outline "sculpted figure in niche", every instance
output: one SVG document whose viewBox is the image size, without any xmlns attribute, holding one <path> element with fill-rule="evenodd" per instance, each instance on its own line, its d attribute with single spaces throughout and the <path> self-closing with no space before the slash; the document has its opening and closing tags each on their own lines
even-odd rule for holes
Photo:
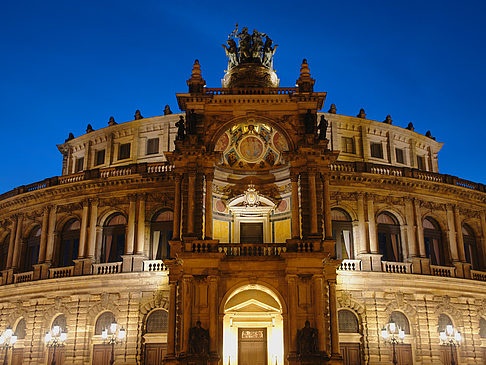
<svg viewBox="0 0 486 365">
<path fill-rule="evenodd" d="M 184 120 L 183 116 L 180 116 L 179 122 L 178 120 L 175 124 L 175 126 L 178 128 L 177 133 L 176 140 L 184 140 L 185 136 L 185 133 Z"/>
<path fill-rule="evenodd" d="M 189 354 L 206 355 L 209 353 L 209 331 L 201 327 L 201 322 L 197 320 L 196 326 L 191 328 L 189 332 Z"/>
<path fill-rule="evenodd" d="M 319 132 L 319 140 L 323 140 L 327 139 L 326 136 L 328 126 L 328 122 L 322 114 L 318 128 Z"/>
<path fill-rule="evenodd" d="M 194 111 L 194 109 L 191 109 L 190 112 L 186 113 L 186 118 L 187 124 L 186 128 L 187 134 L 195 134 L 196 132 L 196 128 L 197 124 L 198 116 Z"/>
<path fill-rule="evenodd" d="M 318 353 L 318 333 L 317 329 L 310 327 L 310 322 L 306 320 L 304 328 L 298 331 L 297 337 L 298 345 L 298 351 L 300 355 L 306 355 Z"/>
<path fill-rule="evenodd" d="M 308 109 L 306 114 L 304 116 L 304 121 L 305 133 L 308 134 L 314 134 L 315 132 L 317 119 L 317 115 L 312 113 L 310 109 Z"/>
</svg>

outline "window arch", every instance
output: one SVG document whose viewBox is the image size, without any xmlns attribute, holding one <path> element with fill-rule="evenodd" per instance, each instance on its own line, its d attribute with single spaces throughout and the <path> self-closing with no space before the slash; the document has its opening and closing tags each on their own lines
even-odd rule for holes
<svg viewBox="0 0 486 365">
<path fill-rule="evenodd" d="M 61 314 L 57 315 L 52 323 L 51 328 L 51 329 L 55 326 L 59 326 L 62 332 L 67 333 L 67 323 L 66 318 L 64 314 Z"/>
<path fill-rule="evenodd" d="M 344 210 L 340 208 L 331 208 L 332 230 L 332 235 L 336 242 L 336 259 L 354 259 L 354 252 L 352 230 L 352 221 L 350 215 Z"/>
<path fill-rule="evenodd" d="M 146 321 L 146 333 L 168 333 L 168 314 L 166 310 L 159 309 L 150 313 Z"/>
<path fill-rule="evenodd" d="M 436 220 L 430 217 L 426 217 L 423 221 L 424 240 L 426 255 L 430 260 L 431 265 L 445 265 L 446 263 L 445 253 L 444 251 L 442 233 L 440 227 Z"/>
<path fill-rule="evenodd" d="M 113 313 L 108 311 L 101 314 L 98 318 L 95 325 L 95 335 L 101 335 L 103 330 L 109 328 L 112 323 L 115 322 L 115 317 Z"/>
<path fill-rule="evenodd" d="M 27 239 L 22 251 L 22 261 L 20 266 L 23 271 L 29 271 L 33 270 L 33 265 L 38 264 L 39 251 L 40 247 L 41 227 L 36 225 L 31 231 L 27 238 Z"/>
<path fill-rule="evenodd" d="M 15 328 L 14 335 L 16 335 L 18 340 L 25 339 L 26 335 L 26 323 L 24 318 L 23 318 L 19 320 Z"/>
<path fill-rule="evenodd" d="M 446 331 L 447 324 L 448 325 L 453 325 L 451 318 L 447 315 L 445 314 L 441 314 L 439 315 L 438 324 L 438 331 L 439 333 L 445 331 Z"/>
<path fill-rule="evenodd" d="M 356 316 L 352 311 L 346 309 L 342 309 L 338 311 L 338 315 L 339 331 L 341 333 L 359 333 L 359 327 L 358 320 Z"/>
<path fill-rule="evenodd" d="M 170 249 L 169 242 L 172 238 L 173 228 L 173 212 L 170 210 L 161 210 L 156 213 L 151 221 L 151 235 L 149 253 L 148 257 L 153 260 L 156 259 L 164 259 L 170 257 Z"/>
<path fill-rule="evenodd" d="M 104 263 L 109 262 L 118 262 L 122 261 L 122 255 L 124 254 L 126 235 L 126 218 L 120 213 L 116 213 L 108 217 L 103 228 L 103 238 L 101 250 L 100 262 Z"/>
<path fill-rule="evenodd" d="M 399 262 L 403 261 L 400 237 L 400 226 L 398 221 L 395 216 L 388 212 L 383 212 L 377 216 L 377 230 L 379 250 L 383 256 L 381 260 L 386 261 Z"/>
<path fill-rule="evenodd" d="M 6 269 L 7 263 L 8 251 L 10 239 L 10 234 L 7 234 L 4 238 L 2 242 L 0 244 L 0 271 Z"/>
<path fill-rule="evenodd" d="M 74 260 L 78 258 L 79 247 L 80 229 L 80 221 L 77 219 L 71 219 L 65 223 L 62 229 L 61 234 L 60 246 L 57 251 L 57 256 L 56 258 L 57 266 L 61 267 L 70 266 L 74 266 Z"/>
<path fill-rule="evenodd" d="M 472 269 L 479 270 L 481 265 L 479 260 L 480 256 L 478 250 L 478 249 L 473 231 L 469 225 L 463 223 L 462 227 L 462 231 L 464 244 L 465 257 L 467 262 L 471 264 Z"/>
<path fill-rule="evenodd" d="M 401 312 L 397 311 L 393 311 L 390 316 L 389 321 L 395 323 L 400 329 L 404 331 L 405 334 L 410 334 L 410 325 L 407 317 Z"/>
<path fill-rule="evenodd" d="M 479 333 L 481 338 L 486 338 L 486 321 L 485 319 L 481 317 L 479 320 Z"/>
</svg>

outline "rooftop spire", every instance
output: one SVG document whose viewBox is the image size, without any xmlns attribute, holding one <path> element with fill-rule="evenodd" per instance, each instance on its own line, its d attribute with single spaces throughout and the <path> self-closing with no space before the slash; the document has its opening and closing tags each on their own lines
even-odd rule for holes
<svg viewBox="0 0 486 365">
<path fill-rule="evenodd" d="M 315 81 L 313 78 L 311 78 L 310 72 L 307 61 L 306 59 L 303 59 L 300 72 L 300 75 L 296 82 L 296 83 L 299 88 L 299 92 L 313 92 L 313 88 Z"/>
<path fill-rule="evenodd" d="M 189 87 L 189 92 L 192 93 L 200 93 L 203 91 L 203 87 L 206 85 L 205 81 L 202 77 L 201 75 L 201 71 L 199 63 L 200 62 L 196 59 L 193 66 L 191 77 L 187 82 L 187 84 Z"/>
</svg>

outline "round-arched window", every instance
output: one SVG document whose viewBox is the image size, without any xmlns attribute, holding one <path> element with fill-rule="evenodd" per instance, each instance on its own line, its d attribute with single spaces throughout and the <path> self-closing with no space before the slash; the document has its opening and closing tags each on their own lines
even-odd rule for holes
<svg viewBox="0 0 486 365">
<path fill-rule="evenodd" d="M 398 311 L 393 311 L 390 316 L 389 321 L 395 323 L 400 329 L 404 331 L 405 334 L 410 334 L 410 327 L 409 322 L 407 318 L 403 313 Z"/>
<path fill-rule="evenodd" d="M 384 261 L 401 262 L 403 258 L 402 253 L 400 239 L 400 226 L 398 220 L 391 213 L 383 212 L 377 216 L 377 230 L 379 250 L 383 256 L 382 259 Z"/>
<path fill-rule="evenodd" d="M 170 257 L 170 249 L 169 242 L 172 238 L 173 228 L 173 212 L 169 210 L 161 210 L 154 216 L 151 222 L 151 239 L 150 244 L 149 259 L 155 260 L 156 259 L 164 259 Z"/>
<path fill-rule="evenodd" d="M 76 219 L 72 219 L 65 223 L 62 229 L 61 236 L 61 244 L 57 253 L 58 257 L 56 259 L 57 265 L 60 267 L 71 266 L 75 265 L 73 260 L 77 259 L 79 250 L 80 226 L 80 221 Z"/>
<path fill-rule="evenodd" d="M 22 259 L 21 268 L 25 271 L 29 271 L 33 270 L 33 265 L 38 263 L 39 251 L 40 246 L 41 228 L 42 227 L 38 226 L 33 228 L 30 233 L 27 239 L 26 244 L 25 255 L 22 256 L 21 261 Z"/>
<path fill-rule="evenodd" d="M 62 332 L 67 333 L 67 323 L 66 318 L 63 314 L 59 314 L 54 320 L 52 324 L 51 329 L 55 326 L 59 326 Z"/>
<path fill-rule="evenodd" d="M 480 318 L 479 323 L 479 333 L 481 338 L 486 338 L 486 320 L 484 318 Z"/>
<path fill-rule="evenodd" d="M 347 212 L 342 209 L 338 208 L 334 208 L 331 210 L 332 228 L 332 235 L 336 242 L 336 259 L 353 259 L 354 257 L 353 241 L 352 230 L 352 223 L 351 218 Z"/>
<path fill-rule="evenodd" d="M 426 255 L 430 260 L 431 265 L 446 265 L 446 260 L 444 252 L 442 237 L 442 233 L 439 224 L 432 217 L 427 217 L 423 220 L 424 240 Z"/>
<path fill-rule="evenodd" d="M 164 310 L 154 310 L 148 317 L 146 323 L 146 333 L 167 333 L 168 329 L 168 313 Z"/>
<path fill-rule="evenodd" d="M 10 238 L 10 234 L 7 234 L 6 236 L 0 244 L 0 271 L 6 269 L 7 264 L 8 250 Z"/>
<path fill-rule="evenodd" d="M 479 270 L 480 268 L 480 264 L 478 251 L 474 233 L 470 226 L 466 224 L 462 224 L 462 230 L 464 245 L 465 257 L 467 262 L 471 264 L 472 269 Z"/>
<path fill-rule="evenodd" d="M 354 313 L 349 310 L 343 309 L 338 311 L 339 332 L 342 333 L 359 333 L 359 327 L 358 320 Z"/>
<path fill-rule="evenodd" d="M 26 335 L 26 324 L 25 319 L 22 318 L 17 324 L 14 332 L 14 336 L 15 334 L 19 340 L 21 339 L 25 339 Z"/>
<path fill-rule="evenodd" d="M 448 315 L 444 314 L 440 314 L 439 316 L 438 323 L 438 331 L 439 333 L 445 331 L 446 331 L 447 324 L 448 325 L 453 325 L 452 321 Z"/>
<path fill-rule="evenodd" d="M 104 263 L 107 262 L 118 262 L 122 261 L 122 256 L 124 253 L 125 245 L 126 219 L 121 213 L 115 213 L 107 219 L 103 229 L 103 239 L 101 251 L 100 262 Z"/>
<path fill-rule="evenodd" d="M 103 330 L 106 329 L 110 328 L 110 326 L 114 321 L 115 323 L 115 317 L 113 313 L 111 312 L 103 312 L 98 318 L 95 325 L 95 335 L 101 335 Z"/>
</svg>

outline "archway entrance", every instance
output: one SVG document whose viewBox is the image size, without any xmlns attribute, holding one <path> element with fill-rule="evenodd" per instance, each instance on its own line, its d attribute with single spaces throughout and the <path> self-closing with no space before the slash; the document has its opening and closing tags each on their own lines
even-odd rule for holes
<svg viewBox="0 0 486 365">
<path fill-rule="evenodd" d="M 234 365 L 283 365 L 283 329 L 282 306 L 276 295 L 269 289 L 261 285 L 246 285 L 233 292 L 227 300 L 224 307 L 223 332 L 223 363 Z"/>
</svg>

